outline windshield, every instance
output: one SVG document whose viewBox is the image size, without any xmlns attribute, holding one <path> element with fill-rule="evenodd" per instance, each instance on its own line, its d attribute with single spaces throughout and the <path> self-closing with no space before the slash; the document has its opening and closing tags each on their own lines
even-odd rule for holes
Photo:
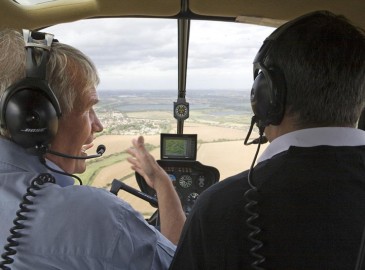
<svg viewBox="0 0 365 270">
<path fill-rule="evenodd" d="M 94 19 L 59 25 L 45 29 L 62 42 L 72 45 L 84 52 L 94 61 L 98 69 L 101 80 L 98 90 L 100 100 L 95 109 L 104 126 L 104 131 L 95 141 L 95 145 L 102 144 L 106 145 L 106 152 L 102 158 L 89 161 L 86 172 L 81 176 L 85 184 L 107 188 L 115 177 L 138 189 L 134 174 L 125 160 L 127 156 L 124 151 L 131 145 L 131 139 L 143 134 L 150 149 L 156 158 L 160 160 L 160 133 L 176 133 L 176 120 L 173 116 L 173 102 L 177 100 L 178 72 L 177 20 L 168 19 Z M 222 179 L 247 169 L 251 164 L 257 146 L 244 146 L 243 142 L 247 132 L 251 117 L 250 92 L 253 80 L 252 62 L 264 39 L 272 32 L 273 28 L 245 24 L 205 21 L 191 21 L 191 27 L 186 90 L 186 100 L 190 106 L 190 116 L 184 123 L 184 134 L 198 134 L 198 145 L 197 160 L 203 164 L 216 167 L 219 171 Z M 131 195 L 122 192 L 119 194 L 141 212 L 148 215 L 153 211 L 147 203 Z"/>
</svg>

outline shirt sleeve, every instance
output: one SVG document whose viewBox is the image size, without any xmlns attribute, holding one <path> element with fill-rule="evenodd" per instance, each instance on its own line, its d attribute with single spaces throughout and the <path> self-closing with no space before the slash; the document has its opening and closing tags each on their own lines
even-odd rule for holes
<svg viewBox="0 0 365 270">
<path fill-rule="evenodd" d="M 133 209 L 130 205 L 125 203 L 121 216 L 121 232 L 118 239 L 115 253 L 116 259 L 121 261 L 125 266 L 128 261 L 128 269 L 134 269 L 136 270 L 147 269 L 155 270 L 168 269 L 175 252 L 176 246 L 160 233 L 157 229 L 146 222 L 142 215 Z"/>
</svg>

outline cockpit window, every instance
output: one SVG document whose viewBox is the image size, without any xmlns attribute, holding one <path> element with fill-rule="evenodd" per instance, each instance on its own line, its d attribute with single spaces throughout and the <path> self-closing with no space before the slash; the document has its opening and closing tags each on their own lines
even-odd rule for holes
<svg viewBox="0 0 365 270">
<path fill-rule="evenodd" d="M 102 80 L 98 90 L 169 90 L 177 94 L 178 82 L 178 66 L 177 21 L 173 19 L 116 18 L 112 19 L 92 19 L 57 25 L 43 30 L 54 34 L 59 41 L 72 45 L 86 53 L 95 62 Z M 264 39 L 272 32 L 274 28 L 239 23 L 204 21 L 191 21 L 190 42 L 188 56 L 187 85 L 187 96 L 194 91 L 218 89 L 225 90 L 249 90 L 253 81 L 252 68 L 252 62 Z"/>
<path fill-rule="evenodd" d="M 86 172 L 80 176 L 86 184 L 108 189 L 113 178 L 119 179 L 132 186 L 137 187 L 135 176 L 126 160 L 125 150 L 131 145 L 131 139 L 143 134 L 150 151 L 156 159 L 160 159 L 160 133 L 177 133 L 177 122 L 174 116 L 174 104 L 178 97 L 178 21 L 173 19 L 114 18 L 112 19 L 92 19 L 53 26 L 43 30 L 54 34 L 59 41 L 69 44 L 81 50 L 93 60 L 98 70 L 101 82 L 98 88 L 99 102 L 94 108 L 105 129 L 94 141 L 95 146 L 103 143 L 106 147 L 106 152 L 102 158 L 90 161 Z M 189 118 L 184 121 L 183 134 L 197 134 L 198 145 L 197 160 L 205 165 L 216 167 L 220 172 L 220 180 L 247 169 L 251 164 L 256 147 L 244 147 L 244 141 L 252 115 L 250 100 L 250 92 L 253 81 L 252 62 L 264 39 L 272 32 L 273 28 L 238 23 L 203 21 L 191 21 L 187 69 L 186 93 L 185 97 L 190 107 Z M 155 211 L 132 195 L 121 193 L 132 206 L 147 216 Z M 96 152 L 91 148 L 90 155 Z"/>
<path fill-rule="evenodd" d="M 79 49 L 89 56 L 95 64 L 98 70 L 101 80 L 98 91 L 111 90 L 127 90 L 136 91 L 149 89 L 150 90 L 172 90 L 177 88 L 177 24 L 176 20 L 161 19 L 121 19 L 92 19 L 57 25 L 43 30 L 54 34 L 59 41 L 69 44 Z"/>
</svg>

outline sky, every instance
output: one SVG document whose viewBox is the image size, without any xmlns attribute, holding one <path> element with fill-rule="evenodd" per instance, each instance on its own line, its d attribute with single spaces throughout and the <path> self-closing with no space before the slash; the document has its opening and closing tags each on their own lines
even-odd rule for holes
<svg viewBox="0 0 365 270">
<path fill-rule="evenodd" d="M 177 21 L 169 19 L 150 19 L 116 18 L 114 19 L 97 19 L 81 21 L 53 26 L 43 30 L 54 34 L 60 42 L 69 44 L 79 49 L 91 58 L 98 70 L 101 80 L 98 90 L 174 90 L 178 89 L 177 59 L 178 55 L 177 36 Z M 186 88 L 197 90 L 215 90 L 219 89 L 242 90 L 250 90 L 253 81 L 252 68 L 252 62 L 264 39 L 275 29 L 273 28 L 239 23 L 219 22 L 191 21 L 190 30 L 190 38 L 188 67 Z"/>
</svg>

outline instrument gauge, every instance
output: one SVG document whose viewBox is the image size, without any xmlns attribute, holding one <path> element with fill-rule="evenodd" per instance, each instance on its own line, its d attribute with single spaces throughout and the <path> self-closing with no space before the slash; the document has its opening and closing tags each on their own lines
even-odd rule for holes
<svg viewBox="0 0 365 270">
<path fill-rule="evenodd" d="M 185 101 L 185 98 L 178 98 L 178 101 L 176 102 L 174 102 L 174 117 L 178 120 L 184 120 L 188 118 L 189 116 L 189 103 Z"/>
<path fill-rule="evenodd" d="M 174 187 L 176 187 L 176 179 L 175 175 L 171 174 L 168 174 L 169 177 Z"/>
<path fill-rule="evenodd" d="M 179 185 L 184 188 L 189 188 L 192 184 L 193 181 L 191 176 L 189 175 L 182 175 L 179 180 Z"/>
<path fill-rule="evenodd" d="M 184 104 L 180 104 L 176 106 L 175 111 L 174 111 L 176 116 L 181 119 L 185 118 L 187 116 L 188 112 L 188 107 Z"/>
</svg>

